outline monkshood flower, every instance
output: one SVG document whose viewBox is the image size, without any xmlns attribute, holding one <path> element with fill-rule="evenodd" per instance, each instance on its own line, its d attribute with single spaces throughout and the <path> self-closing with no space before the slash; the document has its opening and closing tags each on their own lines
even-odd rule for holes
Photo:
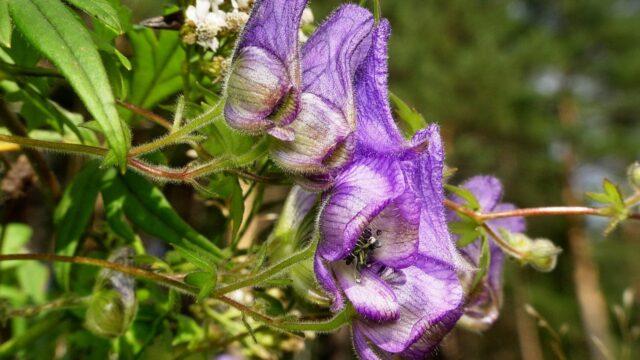
<svg viewBox="0 0 640 360">
<path fill-rule="evenodd" d="M 468 300 L 460 324 L 472 330 L 483 331 L 493 324 L 498 317 L 502 301 L 502 274 L 505 255 L 498 245 L 491 240 L 489 244 L 490 254 L 490 262 L 486 280 L 479 289 L 475 289 Z M 477 198 L 481 212 L 494 212 L 507 211 L 515 209 L 514 205 L 500 202 L 503 194 L 503 188 L 501 183 L 497 178 L 489 176 L 476 176 L 466 181 L 461 186 L 471 192 Z M 486 223 L 498 233 L 503 229 L 513 233 L 523 233 L 526 229 L 525 219 L 521 217 L 513 217 L 493 220 Z M 474 269 L 478 268 L 481 255 L 481 240 L 478 239 L 461 250 L 462 254 L 470 263 Z M 468 292 L 474 290 L 469 288 L 472 284 L 476 270 L 461 272 L 461 276 Z M 455 196 L 454 201 L 462 204 L 463 200 Z M 458 216 L 451 214 L 452 219 Z"/>
<path fill-rule="evenodd" d="M 352 134 L 355 128 L 356 116 L 353 82 L 356 69 L 368 52 L 374 20 L 372 14 L 366 9 L 353 5 L 344 5 L 332 14 L 315 32 L 301 48 L 299 42 L 299 27 L 307 0 L 257 0 L 254 5 L 252 12 L 237 44 L 226 86 L 225 118 L 230 126 L 247 133 L 257 135 L 268 133 L 273 137 L 271 155 L 275 162 L 285 169 L 300 174 L 316 174 L 325 173 L 342 165 L 348 160 L 353 143 Z"/>
<path fill-rule="evenodd" d="M 448 231 L 443 203 L 444 197 L 442 181 L 444 152 L 438 126 L 433 125 L 415 135 L 411 141 L 405 141 L 393 120 L 388 102 L 387 81 L 387 42 L 390 31 L 389 23 L 383 19 L 373 33 L 373 42 L 368 55 L 356 73 L 356 99 L 358 119 L 354 157 L 335 177 L 332 188 L 327 192 L 318 220 L 320 237 L 314 265 L 318 281 L 333 299 L 332 311 L 343 309 L 347 299 L 358 314 L 351 326 L 355 349 L 362 359 L 377 359 L 397 355 L 403 358 L 424 359 L 451 329 L 462 314 L 463 290 L 455 270 L 464 269 L 465 263 L 457 251 Z"/>
</svg>

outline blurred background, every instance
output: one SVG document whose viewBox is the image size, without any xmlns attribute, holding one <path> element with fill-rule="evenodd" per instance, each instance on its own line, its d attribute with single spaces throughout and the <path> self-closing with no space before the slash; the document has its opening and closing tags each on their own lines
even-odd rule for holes
<svg viewBox="0 0 640 360">
<path fill-rule="evenodd" d="M 627 166 L 640 158 L 640 0 L 382 0 L 382 13 L 393 25 L 390 49 L 390 89 L 425 116 L 426 121 L 440 123 L 446 140 L 448 165 L 458 169 L 451 182 L 458 183 L 475 174 L 493 174 L 504 180 L 506 200 L 522 207 L 587 204 L 584 191 L 598 191 L 605 177 L 627 188 L 625 174 Z M 529 236 L 549 238 L 564 249 L 555 272 L 543 274 L 510 262 L 506 266 L 504 306 L 499 321 L 483 335 L 455 329 L 435 357 L 443 359 L 519 359 L 536 360 L 566 356 L 573 359 L 614 359 L 625 353 L 629 359 L 640 357 L 640 311 L 633 294 L 640 294 L 640 224 L 627 222 L 605 239 L 603 231 L 607 223 L 593 218 L 529 218 Z M 349 334 L 345 331 L 310 341 L 299 359 L 349 359 L 353 357 Z M 133 11 L 134 21 L 162 14 L 164 5 L 174 2 L 155 0 L 123 0 Z M 199 213 L 186 202 L 191 190 L 172 185 L 165 191 L 182 213 Z M 343 1 L 317 0 L 310 2 L 318 23 Z M 214 225 L 201 213 L 190 218 L 200 230 Z M 49 223 L 38 224 L 37 208 L 28 211 L 32 226 L 51 227 Z"/>
</svg>

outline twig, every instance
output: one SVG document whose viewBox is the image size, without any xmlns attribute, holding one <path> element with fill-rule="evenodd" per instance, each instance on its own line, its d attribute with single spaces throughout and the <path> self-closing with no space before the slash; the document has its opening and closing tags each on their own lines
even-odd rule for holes
<svg viewBox="0 0 640 360">
<path fill-rule="evenodd" d="M 170 122 L 161 116 L 156 114 L 153 112 L 145 109 L 133 104 L 119 100 L 116 100 L 117 104 L 131 111 L 136 114 L 141 116 L 169 130 L 173 127 Z"/>
</svg>

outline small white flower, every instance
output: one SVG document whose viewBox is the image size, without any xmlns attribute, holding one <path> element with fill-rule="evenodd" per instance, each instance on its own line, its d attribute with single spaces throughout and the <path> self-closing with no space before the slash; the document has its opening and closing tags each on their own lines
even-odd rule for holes
<svg viewBox="0 0 640 360">
<path fill-rule="evenodd" d="M 195 6 L 189 6 L 185 13 L 187 20 L 195 23 L 197 42 L 201 47 L 209 48 L 213 51 L 217 50 L 219 46 L 219 42 L 216 37 L 221 29 L 225 28 L 227 26 L 225 13 L 219 10 L 219 5 L 223 3 L 223 0 L 213 0 L 213 3 L 209 0 L 197 0 Z"/>
</svg>

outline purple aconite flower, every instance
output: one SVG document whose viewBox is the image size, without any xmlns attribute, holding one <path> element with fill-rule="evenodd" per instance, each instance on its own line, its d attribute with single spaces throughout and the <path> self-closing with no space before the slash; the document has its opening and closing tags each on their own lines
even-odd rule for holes
<svg viewBox="0 0 640 360">
<path fill-rule="evenodd" d="M 234 55 L 226 89 L 227 98 L 224 111 L 226 119 L 231 127 L 253 134 L 269 133 L 273 138 L 271 153 L 274 160 L 283 168 L 301 174 L 322 174 L 341 166 L 349 159 L 353 143 L 352 134 L 355 128 L 356 115 L 353 84 L 354 72 L 369 50 L 374 20 L 370 12 L 363 8 L 353 5 L 343 5 L 322 24 L 300 50 L 298 35 L 301 18 L 307 0 L 258 0 L 241 35 Z"/>
<path fill-rule="evenodd" d="M 387 94 L 387 41 L 390 30 L 388 22 L 383 19 L 373 33 L 373 42 L 369 53 L 357 72 L 355 92 L 358 118 L 354 156 L 335 177 L 332 187 L 326 194 L 317 224 L 321 235 L 315 260 L 315 270 L 319 282 L 334 299 L 332 310 L 339 311 L 347 298 L 357 313 L 357 318 L 352 325 L 354 346 L 362 359 L 375 359 L 396 354 L 404 358 L 425 358 L 453 326 L 462 314 L 463 292 L 456 273 L 464 264 L 448 232 L 443 203 L 442 177 L 444 153 L 438 127 L 433 125 L 415 135 L 411 141 L 405 141 L 392 118 Z"/>
<path fill-rule="evenodd" d="M 499 315 L 499 311 L 502 303 L 502 273 L 505 255 L 499 247 L 491 240 L 489 244 L 490 254 L 490 262 L 486 280 L 479 289 L 473 292 L 467 302 L 461 324 L 471 329 L 481 331 L 485 330 L 496 321 Z M 514 205 L 500 202 L 503 194 L 503 187 L 499 180 L 490 176 L 477 176 L 468 180 L 460 186 L 471 192 L 477 198 L 481 212 L 490 212 L 507 211 L 515 209 Z M 526 228 L 525 220 L 521 217 L 491 220 L 487 224 L 497 231 L 502 228 L 513 233 L 523 233 Z M 478 239 L 462 249 L 461 252 L 474 269 L 479 265 L 481 253 L 481 240 Z M 461 271 L 461 278 L 466 287 L 470 287 L 475 275 L 475 271 Z M 454 197 L 454 201 L 462 203 L 461 199 Z M 473 290 L 467 289 L 467 293 Z M 455 214 L 450 215 L 455 218 Z"/>
</svg>

